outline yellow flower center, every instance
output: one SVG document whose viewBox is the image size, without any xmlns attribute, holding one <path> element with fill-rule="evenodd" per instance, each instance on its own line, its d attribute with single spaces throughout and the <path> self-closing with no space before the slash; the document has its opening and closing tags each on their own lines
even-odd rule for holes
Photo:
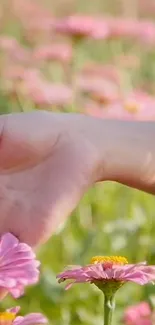
<svg viewBox="0 0 155 325">
<path fill-rule="evenodd" d="M 91 264 L 105 263 L 112 264 L 112 265 L 115 264 L 121 265 L 128 264 L 128 260 L 124 257 L 120 256 L 96 256 L 91 259 Z"/>
<path fill-rule="evenodd" d="M 139 108 L 137 103 L 133 101 L 134 102 L 129 102 L 125 103 L 124 108 L 124 109 L 130 113 L 137 113 L 138 112 L 138 108 Z"/>
<path fill-rule="evenodd" d="M 8 321 L 10 325 L 11 322 L 12 323 L 16 316 L 14 313 L 8 312 L 0 312 L 0 322 L 4 321 Z"/>
</svg>

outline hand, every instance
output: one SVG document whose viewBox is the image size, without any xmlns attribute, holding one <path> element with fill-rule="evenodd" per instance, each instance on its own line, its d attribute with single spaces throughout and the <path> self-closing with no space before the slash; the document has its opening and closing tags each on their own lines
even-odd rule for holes
<svg viewBox="0 0 155 325">
<path fill-rule="evenodd" d="M 99 156 L 96 148 L 87 137 L 87 133 L 84 122 L 85 118 L 75 114 L 56 114 L 40 111 L 24 114 L 2 115 L 0 118 L 0 132 L 1 136 L 0 149 L 0 234 L 10 231 L 21 240 L 28 243 L 33 246 L 48 239 L 51 234 L 64 220 L 76 206 L 84 192 L 96 181 Z"/>
<path fill-rule="evenodd" d="M 35 246 L 40 243 L 46 241 L 77 205 L 83 194 L 97 181 L 108 180 L 116 181 L 155 194 L 155 126 L 154 122 L 133 122 L 101 120 L 77 114 L 70 114 L 43 112 L 34 112 L 0 116 L 0 234 L 10 231 L 21 240 Z"/>
</svg>

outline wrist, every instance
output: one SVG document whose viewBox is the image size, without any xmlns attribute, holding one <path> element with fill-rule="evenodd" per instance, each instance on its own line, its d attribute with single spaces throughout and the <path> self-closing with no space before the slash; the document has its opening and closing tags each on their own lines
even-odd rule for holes
<svg viewBox="0 0 155 325">
<path fill-rule="evenodd" d="M 154 193 L 155 191 L 155 126 L 155 122 L 136 122 L 128 121 L 108 120 L 94 119 L 93 138 L 99 153 L 99 165 L 97 177 L 99 181 L 106 180 L 114 181 L 149 192 Z"/>
<path fill-rule="evenodd" d="M 87 149 L 87 158 L 92 166 L 91 170 L 93 170 L 92 182 L 102 181 L 105 180 L 114 181 L 155 194 L 155 122 L 151 122 L 111 120 L 107 120 L 95 118 L 80 114 L 73 114 L 60 114 L 59 117 L 65 126 L 65 130 L 70 130 L 72 127 L 77 137 L 77 140 L 84 149 L 83 150 Z"/>
</svg>

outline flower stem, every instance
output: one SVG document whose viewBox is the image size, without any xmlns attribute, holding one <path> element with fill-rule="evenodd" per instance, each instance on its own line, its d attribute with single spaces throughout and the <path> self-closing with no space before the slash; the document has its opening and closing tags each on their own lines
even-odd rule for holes
<svg viewBox="0 0 155 325">
<path fill-rule="evenodd" d="M 114 295 L 110 297 L 105 294 L 104 305 L 104 325 L 112 325 L 112 316 L 115 306 Z"/>
</svg>

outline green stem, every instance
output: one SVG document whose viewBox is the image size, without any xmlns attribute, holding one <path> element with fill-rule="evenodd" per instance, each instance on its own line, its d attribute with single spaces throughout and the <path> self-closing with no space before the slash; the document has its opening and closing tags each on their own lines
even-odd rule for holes
<svg viewBox="0 0 155 325">
<path fill-rule="evenodd" d="M 112 325 L 112 316 L 115 306 L 114 295 L 110 297 L 106 295 L 105 294 L 104 305 L 104 325 Z"/>
<path fill-rule="evenodd" d="M 75 38 L 73 38 L 72 41 L 73 55 L 72 60 L 67 68 L 68 68 L 67 74 L 66 75 L 68 84 L 71 86 L 73 93 L 73 100 L 72 104 L 69 108 L 70 111 L 75 112 L 77 104 L 78 96 L 78 92 L 76 82 L 76 76 L 78 68 L 78 57 L 79 45 L 81 45 L 81 39 Z"/>
</svg>

